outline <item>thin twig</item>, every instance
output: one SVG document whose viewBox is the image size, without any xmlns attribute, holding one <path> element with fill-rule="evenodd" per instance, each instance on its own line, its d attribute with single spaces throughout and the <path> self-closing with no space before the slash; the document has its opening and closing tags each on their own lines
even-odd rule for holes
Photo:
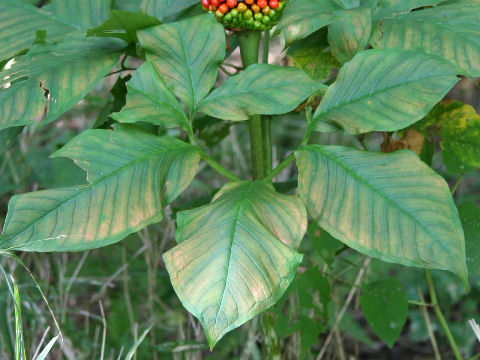
<svg viewBox="0 0 480 360">
<path fill-rule="evenodd" d="M 441 355 L 439 351 L 438 344 L 436 340 L 432 325 L 431 324 L 430 318 L 427 310 L 426 307 L 422 307 L 421 310 L 427 329 L 432 346 L 433 350 L 434 350 L 435 358 L 437 360 L 441 360 Z M 421 289 L 418 287 L 417 289 L 419 297 L 422 302 L 425 302 Z"/>
<path fill-rule="evenodd" d="M 325 354 L 332 339 L 336 328 L 337 328 L 356 293 L 364 275 L 365 271 L 371 260 L 371 258 L 366 258 L 364 261 L 362 266 L 358 273 L 356 278 L 354 282 L 355 286 L 351 288 L 346 300 L 337 318 L 320 351 L 315 360 L 321 360 Z"/>
</svg>

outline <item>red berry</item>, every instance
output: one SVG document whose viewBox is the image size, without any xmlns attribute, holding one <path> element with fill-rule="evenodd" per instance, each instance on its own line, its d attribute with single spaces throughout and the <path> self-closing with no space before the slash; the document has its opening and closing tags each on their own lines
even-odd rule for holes
<svg viewBox="0 0 480 360">
<path fill-rule="evenodd" d="M 277 8 L 278 10 L 279 4 L 278 0 L 270 0 L 269 4 L 271 8 L 276 10 Z"/>
<path fill-rule="evenodd" d="M 220 0 L 211 0 L 211 4 L 216 7 L 218 7 L 220 4 Z"/>
<path fill-rule="evenodd" d="M 231 8 L 232 8 L 236 7 L 237 3 L 237 0 L 227 0 L 226 3 L 230 9 Z"/>
<path fill-rule="evenodd" d="M 223 14 L 226 14 L 224 13 L 228 12 L 229 9 L 227 5 L 225 4 L 221 4 L 218 9 L 219 12 Z"/>
<path fill-rule="evenodd" d="M 208 9 L 211 3 L 210 4 L 210 0 L 201 0 L 201 2 L 203 7 Z"/>
<path fill-rule="evenodd" d="M 268 4 L 267 0 L 258 0 L 257 3 L 258 6 L 262 8 L 266 7 Z"/>
</svg>

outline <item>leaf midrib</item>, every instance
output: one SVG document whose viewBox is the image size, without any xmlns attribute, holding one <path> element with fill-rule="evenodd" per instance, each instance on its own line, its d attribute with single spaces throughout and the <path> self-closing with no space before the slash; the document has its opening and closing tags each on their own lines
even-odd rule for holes
<svg viewBox="0 0 480 360">
<path fill-rule="evenodd" d="M 228 257 L 228 265 L 227 272 L 225 277 L 224 286 L 222 292 L 222 298 L 218 308 L 217 313 L 215 319 L 215 326 L 213 330 L 215 331 L 218 323 L 218 318 L 222 308 L 224 300 L 230 271 L 231 263 L 232 250 L 236 231 L 239 221 L 240 214 L 242 211 L 245 203 L 248 199 L 246 195 L 251 189 L 255 182 L 251 182 L 248 186 L 249 187 L 245 189 L 239 194 L 244 194 L 244 196 L 241 196 L 239 204 L 237 206 L 237 211 L 236 211 L 232 230 L 230 234 L 230 243 Z"/>
</svg>

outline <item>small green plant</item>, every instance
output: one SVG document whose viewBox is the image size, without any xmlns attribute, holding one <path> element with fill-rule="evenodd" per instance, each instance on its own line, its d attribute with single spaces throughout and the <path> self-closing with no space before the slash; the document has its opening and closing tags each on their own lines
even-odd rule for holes
<svg viewBox="0 0 480 360">
<path fill-rule="evenodd" d="M 164 208 L 180 196 L 196 176 L 202 160 L 226 182 L 205 205 L 176 213 L 176 245 L 162 256 L 173 287 L 184 307 L 202 323 L 211 350 L 224 335 L 269 309 L 273 310 L 263 318 L 266 357 L 275 359 L 279 351 L 275 333 L 276 321 L 284 321 L 281 308 L 303 257 L 298 250 L 307 230 L 319 231 L 334 240 L 367 256 L 407 266 L 425 268 L 432 304 L 457 360 L 463 358 L 439 306 L 429 269 L 447 270 L 456 275 L 468 290 L 468 266 L 478 270 L 478 258 L 467 257 L 463 226 L 447 182 L 431 168 L 435 137 L 441 137 L 442 158 L 448 173 L 459 177 L 480 167 L 480 118 L 474 109 L 462 103 L 440 102 L 461 77 L 480 77 L 480 0 L 304 0 L 186 1 L 144 0 L 134 11 L 115 8 L 109 0 L 54 0 L 40 9 L 20 0 L 0 0 L 0 110 L 0 149 L 17 135 L 19 127 L 52 123 L 77 103 L 105 76 L 129 71 L 131 75 L 119 78 L 95 128 L 84 131 L 51 156 L 70 158 L 87 173 L 87 183 L 77 187 L 49 189 L 12 196 L 0 241 L 0 251 L 54 252 L 81 251 L 110 245 L 164 218 Z M 395 343 L 407 318 L 408 300 L 399 281 L 387 278 L 364 286 L 360 304 L 371 327 L 390 347 Z M 231 124 L 248 121 L 251 153 L 251 174 L 237 174 L 221 165 L 223 159 L 213 155 L 217 142 L 202 137 L 202 128 L 213 122 Z M 300 114 L 304 138 L 279 162 L 273 165 L 271 128 L 287 113 Z M 293 66 L 268 65 L 270 36 L 282 36 Z M 356 141 L 357 147 L 311 143 L 312 133 L 350 134 Z M 243 64 L 238 73 L 218 83 L 219 69 L 238 44 Z M 274 179 L 293 163 L 298 169 L 298 191 L 282 190 Z M 307 289 L 311 283 L 328 293 L 328 284 L 315 269 L 299 275 L 298 288 Z M 382 151 L 368 151 L 368 137 L 378 131 L 385 135 Z M 421 140 L 413 150 L 399 150 L 397 135 L 408 145 L 414 133 Z M 313 300 L 308 296 L 299 300 L 308 308 Z M 327 307 L 329 298 L 320 291 L 321 302 Z M 258 60 L 263 33 L 263 60 Z M 335 78 L 330 75 L 332 67 L 339 70 Z M 302 351 L 313 342 L 304 341 Z"/>
</svg>

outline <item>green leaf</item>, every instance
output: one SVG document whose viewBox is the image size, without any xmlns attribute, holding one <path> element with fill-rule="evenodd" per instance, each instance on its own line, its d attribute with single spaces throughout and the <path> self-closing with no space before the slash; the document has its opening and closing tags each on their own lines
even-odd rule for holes
<svg viewBox="0 0 480 360">
<path fill-rule="evenodd" d="M 327 33 L 326 29 L 322 29 L 303 39 L 296 42 L 289 47 L 287 55 L 288 55 L 289 64 L 298 68 L 306 72 L 314 80 L 323 82 L 328 80 L 332 69 L 340 68 L 340 64 L 331 53 L 328 48 Z"/>
<path fill-rule="evenodd" d="M 426 6 L 433 6 L 445 1 L 446 0 L 379 0 L 375 10 L 374 15 L 374 19 L 383 19 L 389 16 L 403 13 L 407 13 L 414 9 Z"/>
<path fill-rule="evenodd" d="M 43 8 L 47 11 L 51 11 L 56 18 L 60 18 L 62 22 L 83 31 L 98 26 L 107 20 L 109 11 L 112 5 L 112 0 L 52 0 L 50 4 Z"/>
<path fill-rule="evenodd" d="M 189 8 L 196 4 L 200 4 L 198 0 L 143 0 L 140 8 L 144 12 L 150 15 L 158 18 L 162 22 L 175 20 L 176 16 L 185 11 Z"/>
<path fill-rule="evenodd" d="M 52 15 L 36 8 L 32 5 L 16 0 L 0 0 L 0 60 L 6 59 L 12 57 L 17 53 L 30 47 L 33 43 L 36 37 L 37 30 L 43 30 L 47 32 L 49 41 L 56 41 L 61 39 L 66 33 L 77 30 L 72 25 L 62 21 L 61 19 L 57 19 Z"/>
<path fill-rule="evenodd" d="M 452 109 L 442 115 L 444 125 L 441 130 L 441 138 L 442 156 L 448 172 L 453 174 L 462 173 L 480 168 L 480 116 L 473 107 L 467 104 L 462 104 L 460 108 Z"/>
<path fill-rule="evenodd" d="M 11 127 L 13 128 L 9 128 L 2 130 L 0 130 L 0 155 L 1 155 L 11 147 L 14 143 L 17 137 L 21 132 L 23 128 L 24 127 Z"/>
<path fill-rule="evenodd" d="M 334 84 L 329 87 L 314 116 L 313 123 L 317 130 L 329 132 L 331 127 L 343 128 L 348 134 L 356 134 L 374 131 L 394 131 L 405 128 L 425 116 L 430 110 L 451 88 L 458 80 L 456 76 L 456 70 L 447 62 L 440 58 L 422 53 L 391 49 L 383 50 L 370 50 L 359 53 L 349 62 L 343 66 Z"/>
<path fill-rule="evenodd" d="M 247 120 L 253 115 L 273 115 L 282 114 L 292 111 L 302 102 L 319 89 L 319 84 L 311 79 L 302 71 L 296 68 L 276 66 L 264 64 L 254 64 L 238 75 L 229 78 L 224 85 L 216 89 L 199 104 L 198 110 L 214 117 L 226 120 L 238 121 Z"/>
<path fill-rule="evenodd" d="M 41 116 L 43 115 L 46 99 L 42 90 L 38 82 L 33 79 L 29 79 L 29 80 L 16 83 L 10 86 L 6 89 L 0 89 L 0 130 L 11 127 L 16 127 L 33 123 L 34 120 L 40 120 Z"/>
<path fill-rule="evenodd" d="M 338 20 L 336 20 L 329 26 L 328 39 L 332 53 L 342 64 L 352 59 L 355 54 L 365 49 L 369 41 L 372 28 L 372 23 L 371 10 L 367 8 L 355 8 L 357 9 L 343 10 L 339 10 L 334 13 Z"/>
<path fill-rule="evenodd" d="M 416 267 L 448 270 L 459 276 L 467 285 L 467 274 L 464 235 L 455 205 L 445 180 L 424 163 L 412 152 L 403 150 L 388 154 L 361 151 L 341 146 L 324 146 L 310 145 L 296 152 L 297 164 L 299 168 L 299 190 L 301 198 L 315 221 L 333 236 L 359 252 L 390 262 Z"/>
<path fill-rule="evenodd" d="M 106 130 L 87 130 L 81 134 L 52 156 L 71 157 L 80 167 L 87 171 L 89 184 L 84 187 L 48 190 L 18 195 L 11 199 L 3 233 L 0 239 L 0 249 L 32 251 L 77 251 L 105 246 L 119 241 L 129 234 L 139 230 L 149 224 L 160 221 L 163 217 L 163 205 L 172 201 L 185 189 L 194 177 L 199 160 L 199 156 L 194 147 L 171 137 L 157 137 L 130 126 L 117 126 L 113 132 Z"/>
<path fill-rule="evenodd" d="M 132 123 L 140 121 L 151 123 L 155 125 L 161 125 L 165 127 L 177 127 L 188 128 L 188 121 L 186 115 L 178 101 L 165 84 L 160 75 L 151 62 L 146 62 L 135 72 L 132 78 L 127 84 L 127 98 L 126 105 L 121 112 L 110 115 L 117 121 L 127 123 Z"/>
<path fill-rule="evenodd" d="M 373 32 L 371 43 L 374 48 L 399 48 L 417 50 L 444 57 L 460 68 L 464 74 L 471 76 L 480 76 L 480 23 L 478 19 L 480 12 L 480 0 L 467 0 L 458 3 L 427 9 L 393 17 L 383 20 Z"/>
<path fill-rule="evenodd" d="M 310 240 L 314 248 L 326 264 L 331 267 L 337 257 L 337 253 L 344 248 L 344 244 L 333 237 L 327 232 L 321 229 L 316 222 L 311 222 L 308 227 L 308 232 Z"/>
<path fill-rule="evenodd" d="M 474 203 L 467 202 L 460 205 L 459 209 L 459 213 L 465 234 L 467 261 L 468 270 L 470 275 L 480 276 L 480 210 Z"/>
<path fill-rule="evenodd" d="M 394 345 L 402 331 L 404 325 L 407 319 L 408 311 L 408 302 L 405 290 L 402 284 L 395 278 L 391 278 L 363 285 L 363 293 L 360 298 L 360 302 L 361 308 L 369 324 L 373 330 L 390 348 Z"/>
<path fill-rule="evenodd" d="M 174 288 L 182 303 L 203 324 L 211 349 L 228 332 L 236 328 L 276 303 L 289 286 L 302 259 L 302 255 L 296 252 L 305 232 L 307 225 L 306 211 L 299 198 L 276 193 L 271 185 L 260 181 L 227 184 L 219 191 L 210 204 L 196 209 L 178 213 L 176 238 L 178 245 L 163 255 Z"/>
<path fill-rule="evenodd" d="M 140 11 L 140 6 L 142 2 L 142 0 L 115 0 L 114 7 L 116 9 L 124 11 L 136 12 Z"/>
<path fill-rule="evenodd" d="M 160 21 L 156 18 L 143 13 L 117 10 L 112 10 L 109 14 L 109 19 L 99 26 L 87 31 L 87 36 L 112 37 L 116 37 L 128 42 L 134 42 L 138 40 L 136 34 L 137 30 L 159 25 Z"/>
<path fill-rule="evenodd" d="M 54 42 L 60 40 L 68 33 L 79 30 L 85 30 L 89 27 L 99 26 L 106 19 L 110 5 L 110 1 L 98 0 L 53 0 L 51 4 L 41 9 L 39 9 L 32 5 L 16 0 L 0 0 L 0 60 L 9 58 L 22 51 L 31 47 L 36 38 L 37 31 L 41 30 L 46 32 L 48 42 Z"/>
<path fill-rule="evenodd" d="M 123 47 L 123 41 L 112 39 L 98 39 L 92 38 L 86 39 L 73 32 L 62 41 L 54 45 L 46 44 L 37 44 L 33 48 L 8 70 L 4 71 L 0 80 L 0 86 L 5 85 L 9 86 L 12 81 L 23 80 L 4 90 L 0 90 L 0 103 L 7 109 L 15 109 L 15 111 L 5 111 L 4 116 L 0 121 L 0 128 L 31 124 L 40 116 L 46 103 L 48 112 L 42 122 L 47 123 L 55 120 L 77 103 L 114 67 L 120 56 L 120 51 Z M 44 90 L 48 90 L 48 97 L 44 99 Z"/>
<path fill-rule="evenodd" d="M 335 20 L 334 13 L 335 10 L 340 9 L 340 6 L 330 0 L 315 0 L 311 1 L 299 0 L 288 0 L 282 14 L 278 27 L 284 32 L 287 44 L 289 44 L 306 37 L 321 28 L 330 24 Z"/>
<path fill-rule="evenodd" d="M 212 87 L 218 75 L 218 69 L 225 56 L 226 46 L 223 26 L 218 23 L 212 15 L 203 15 L 170 24 L 162 25 L 146 29 L 138 32 L 138 36 L 143 47 L 147 52 L 147 59 L 152 62 L 166 83 L 183 102 L 189 111 L 192 117 L 195 112 L 195 107 L 208 93 Z"/>
</svg>

